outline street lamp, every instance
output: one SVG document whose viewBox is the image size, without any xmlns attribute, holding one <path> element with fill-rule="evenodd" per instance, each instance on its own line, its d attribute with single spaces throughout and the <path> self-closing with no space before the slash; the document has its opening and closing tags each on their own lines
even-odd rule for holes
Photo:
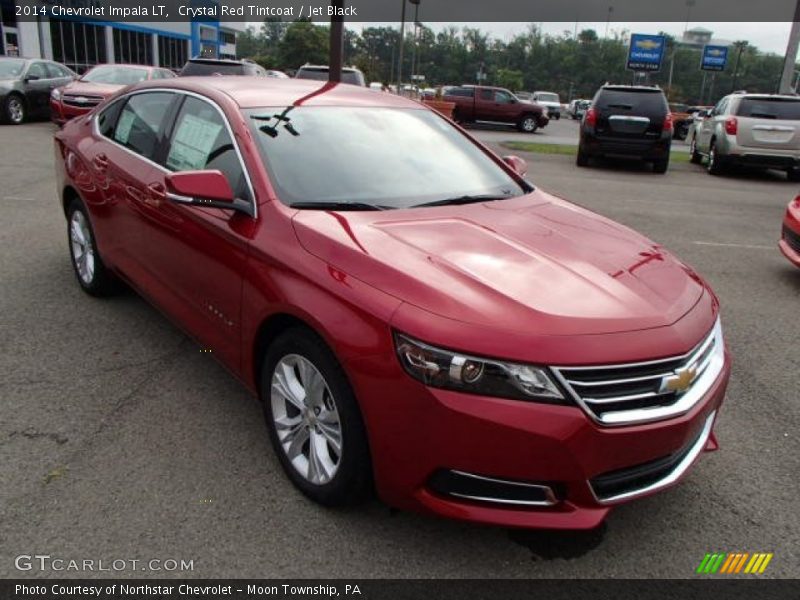
<svg viewBox="0 0 800 600">
<path fill-rule="evenodd" d="M 397 93 L 401 94 L 404 47 L 405 25 L 406 17 L 406 0 L 401 0 L 402 5 L 401 12 L 401 22 L 399 46 L 399 51 L 397 81 Z M 409 0 L 412 4 L 419 5 L 421 0 Z"/>
<path fill-rule="evenodd" d="M 419 21 L 419 6 L 422 0 L 409 0 L 415 5 L 414 22 L 414 42 L 412 48 L 411 78 L 413 84 L 416 70 L 416 61 L 418 41 L 418 34 L 421 24 Z"/>
</svg>

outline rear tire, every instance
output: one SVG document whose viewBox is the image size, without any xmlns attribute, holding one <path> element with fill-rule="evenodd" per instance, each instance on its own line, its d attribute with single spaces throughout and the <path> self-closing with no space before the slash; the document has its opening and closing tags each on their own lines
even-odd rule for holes
<svg viewBox="0 0 800 600">
<path fill-rule="evenodd" d="M 81 201 L 76 198 L 71 201 L 67 211 L 68 233 L 68 241 L 72 265 L 79 284 L 87 294 L 97 297 L 104 297 L 117 293 L 121 287 L 119 280 L 106 266 L 101 257 L 97 248 L 95 235 L 85 207 Z"/>
<path fill-rule="evenodd" d="M 716 145 L 716 140 L 712 140 L 709 147 L 707 170 L 709 174 L 717 176 L 722 174 L 724 170 L 719 157 L 717 154 Z"/>
<path fill-rule="evenodd" d="M 664 159 L 662 160 L 654 161 L 653 166 L 653 172 L 659 174 L 663 174 L 667 172 L 669 163 L 669 159 Z"/>
<path fill-rule="evenodd" d="M 589 166 L 589 157 L 579 146 L 576 158 L 576 165 L 579 167 L 585 167 Z"/>
<path fill-rule="evenodd" d="M 793 182 L 800 182 L 800 168 L 792 168 L 787 170 L 787 177 L 788 181 Z"/>
<path fill-rule="evenodd" d="M 358 505 L 372 490 L 372 470 L 366 432 L 357 400 L 344 372 L 335 356 L 322 339 L 309 329 L 298 327 L 287 330 L 277 337 L 267 350 L 263 364 L 260 387 L 265 417 L 272 445 L 287 476 L 302 493 L 317 503 L 327 506 Z"/>
<path fill-rule="evenodd" d="M 526 114 L 521 117 L 517 124 L 517 127 L 520 132 L 533 134 L 538 128 L 538 124 L 535 116 L 531 114 Z"/>
<path fill-rule="evenodd" d="M 696 135 L 694 135 L 691 142 L 690 149 L 690 162 L 693 164 L 702 164 L 702 155 L 698 152 L 697 147 L 697 142 Z"/>
</svg>

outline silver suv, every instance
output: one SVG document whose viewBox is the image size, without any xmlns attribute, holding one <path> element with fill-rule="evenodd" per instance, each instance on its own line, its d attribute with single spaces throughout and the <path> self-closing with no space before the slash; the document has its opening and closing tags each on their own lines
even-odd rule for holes
<svg viewBox="0 0 800 600">
<path fill-rule="evenodd" d="M 691 162 L 700 165 L 704 156 L 708 158 L 707 167 L 709 174 L 720 174 L 726 167 L 740 165 L 784 170 L 791 181 L 800 181 L 800 97 L 784 95 L 733 93 L 723 98 L 706 117 L 695 124 L 691 142 Z"/>
</svg>

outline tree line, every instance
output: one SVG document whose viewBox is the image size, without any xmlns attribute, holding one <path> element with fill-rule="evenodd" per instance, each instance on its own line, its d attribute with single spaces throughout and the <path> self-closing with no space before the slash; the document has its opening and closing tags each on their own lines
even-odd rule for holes
<svg viewBox="0 0 800 600">
<path fill-rule="evenodd" d="M 521 91 L 547 90 L 559 93 L 563 101 L 575 98 L 590 98 L 603 83 L 642 83 L 625 67 L 630 32 L 616 30 L 602 38 L 591 28 L 574 35 L 570 30 L 556 35 L 544 33 L 534 24 L 507 41 L 496 38 L 476 28 L 451 26 L 435 32 L 425 25 L 416 29 L 408 23 L 404 51 L 403 81 L 410 82 L 412 71 L 425 77 L 425 86 L 477 83 L 478 72 L 485 75 L 483 83 Z M 736 42 L 729 50 L 728 64 L 724 72 L 713 73 L 700 71 L 701 50 L 679 44 L 669 35 L 661 71 L 647 75 L 645 82 L 661 86 L 668 93 L 670 101 L 694 104 L 713 104 L 722 96 L 736 89 L 765 93 L 777 92 L 783 62 L 782 56 L 763 53 L 745 41 Z M 306 63 L 327 64 L 329 53 L 329 27 L 305 21 L 285 22 L 268 18 L 259 28 L 251 27 L 237 37 L 237 47 L 240 57 L 252 58 L 266 68 L 291 71 Z M 398 27 L 365 27 L 359 32 L 345 29 L 344 50 L 345 64 L 360 67 L 368 81 L 395 84 L 400 33 Z"/>
</svg>

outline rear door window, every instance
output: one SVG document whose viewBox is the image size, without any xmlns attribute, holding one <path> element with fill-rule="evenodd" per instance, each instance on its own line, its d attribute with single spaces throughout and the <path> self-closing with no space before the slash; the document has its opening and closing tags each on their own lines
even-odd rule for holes
<svg viewBox="0 0 800 600">
<path fill-rule="evenodd" d="M 112 135 L 113 140 L 140 155 L 150 160 L 155 160 L 157 150 L 163 135 L 165 121 L 175 97 L 173 93 L 163 92 L 139 93 L 130 96 L 116 122 Z"/>
<path fill-rule="evenodd" d="M 742 98 L 736 111 L 737 116 L 765 119 L 786 120 L 800 120 L 800 100 L 788 99 L 766 98 Z"/>
</svg>

